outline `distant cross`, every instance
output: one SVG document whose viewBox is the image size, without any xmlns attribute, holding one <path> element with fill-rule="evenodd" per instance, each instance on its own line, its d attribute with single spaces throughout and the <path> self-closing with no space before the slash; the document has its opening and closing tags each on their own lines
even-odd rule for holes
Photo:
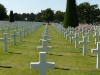
<svg viewBox="0 0 100 75">
<path fill-rule="evenodd" d="M 39 52 L 39 60 L 41 61 L 37 62 L 31 62 L 30 65 L 31 70 L 32 68 L 35 69 L 39 69 L 40 71 L 40 75 L 46 75 L 46 70 L 50 68 L 54 68 L 55 63 L 53 62 L 46 62 L 46 52 Z"/>
<path fill-rule="evenodd" d="M 82 27 L 82 38 L 84 35 L 85 31 Z"/>
<path fill-rule="evenodd" d="M 3 38 L 0 38 L 1 41 L 4 41 L 4 52 L 7 52 L 8 51 L 7 46 L 7 41 L 11 39 L 9 37 L 8 39 L 6 35 L 8 34 L 4 33 L 3 36 Z"/>
<path fill-rule="evenodd" d="M 75 39 L 75 48 L 79 47 L 78 46 L 79 37 L 77 33 L 76 32 L 75 37 L 72 38 Z"/>
<path fill-rule="evenodd" d="M 7 27 L 8 33 L 9 36 L 10 34 L 10 30 L 11 30 L 10 26 Z"/>
<path fill-rule="evenodd" d="M 62 25 L 61 33 L 64 37 L 64 33 L 66 32 L 66 30 Z"/>
<path fill-rule="evenodd" d="M 26 30 L 25 27 L 23 31 L 22 31 L 24 35 L 24 38 L 26 38 Z"/>
<path fill-rule="evenodd" d="M 66 40 L 69 38 L 65 36 L 68 35 L 69 33 L 67 29 L 66 30 L 65 34 L 64 32 L 64 37 L 66 37 Z"/>
<path fill-rule="evenodd" d="M 96 45 L 98 41 L 98 37 L 99 35 L 98 34 L 100 33 L 96 32 L 95 31 L 95 35 L 92 37 L 95 37 L 95 43 Z"/>
<path fill-rule="evenodd" d="M 29 28 L 26 28 L 26 33 L 28 36 L 29 32 Z"/>
<path fill-rule="evenodd" d="M 88 38 L 88 41 L 90 41 L 90 39 L 91 31 L 89 29 L 87 34 Z"/>
<path fill-rule="evenodd" d="M 72 43 L 72 39 L 73 35 L 71 30 L 70 33 L 68 36 L 70 36 L 70 43 Z"/>
<path fill-rule="evenodd" d="M 91 49 L 92 54 L 93 53 L 97 53 L 97 60 L 96 67 L 97 69 L 100 68 L 100 42 L 97 42 L 97 49 Z"/>
<path fill-rule="evenodd" d="M 4 34 L 4 28 L 3 26 L 1 30 L 2 32 L 2 38 Z"/>
<path fill-rule="evenodd" d="M 79 41 L 79 44 L 83 44 L 83 55 L 86 55 L 86 44 L 87 44 L 91 43 L 88 41 L 87 43 L 86 38 L 86 36 L 83 36 L 83 41 Z"/>
<path fill-rule="evenodd" d="M 52 48 L 51 46 L 47 46 L 47 41 L 46 40 L 42 40 L 42 46 L 38 46 L 37 48 L 38 50 L 42 50 L 42 52 L 46 52 Z"/>
<path fill-rule="evenodd" d="M 22 41 L 22 31 L 21 30 L 18 32 L 20 41 Z"/>
<path fill-rule="evenodd" d="M 80 34 L 81 30 L 79 28 L 76 32 L 78 33 L 78 36 L 80 36 Z"/>
<path fill-rule="evenodd" d="M 13 36 L 14 41 L 14 45 L 16 45 L 16 38 L 19 34 L 18 35 L 14 29 L 13 34 L 10 35 Z"/>
<path fill-rule="evenodd" d="M 45 41 L 50 42 L 49 35 L 42 35 L 43 39 L 40 39 L 40 42 L 42 42 L 42 40 L 47 40 Z"/>
<path fill-rule="evenodd" d="M 44 33 L 43 31 L 43 35 L 49 35 L 49 33 L 45 31 Z"/>
</svg>

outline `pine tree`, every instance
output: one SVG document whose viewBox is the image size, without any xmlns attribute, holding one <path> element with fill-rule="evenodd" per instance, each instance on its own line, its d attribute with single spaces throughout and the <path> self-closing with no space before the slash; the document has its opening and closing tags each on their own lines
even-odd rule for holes
<svg viewBox="0 0 100 75">
<path fill-rule="evenodd" d="M 9 22 L 14 22 L 14 18 L 13 11 L 10 11 L 9 20 Z"/>
<path fill-rule="evenodd" d="M 78 26 L 78 18 L 76 4 L 76 0 L 67 0 L 67 1 L 66 5 L 67 3 L 66 7 L 66 11 L 64 17 L 64 28 L 67 28 L 69 26 L 74 27 Z"/>
</svg>

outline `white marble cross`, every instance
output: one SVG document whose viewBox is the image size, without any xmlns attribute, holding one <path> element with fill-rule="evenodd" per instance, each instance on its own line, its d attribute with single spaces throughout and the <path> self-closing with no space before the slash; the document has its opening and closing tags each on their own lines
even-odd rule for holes
<svg viewBox="0 0 100 75">
<path fill-rule="evenodd" d="M 22 30 L 21 30 L 18 32 L 20 41 L 22 41 Z"/>
<path fill-rule="evenodd" d="M 70 33 L 68 36 L 70 36 L 70 43 L 72 43 L 72 39 L 73 35 L 71 30 Z"/>
<path fill-rule="evenodd" d="M 64 35 L 65 29 L 62 25 L 61 28 L 62 26 L 61 30 L 61 34 Z"/>
<path fill-rule="evenodd" d="M 26 31 L 26 35 L 30 34 L 29 33 L 29 28 L 26 28 L 25 31 Z"/>
<path fill-rule="evenodd" d="M 4 27 L 2 27 L 2 38 L 4 34 Z"/>
<path fill-rule="evenodd" d="M 83 44 L 83 53 L 82 51 L 83 55 L 86 55 L 86 44 L 89 44 L 91 42 L 87 41 L 86 40 L 86 36 L 83 36 L 83 41 L 79 41 L 79 44 Z"/>
<path fill-rule="evenodd" d="M 49 35 L 49 33 L 45 31 L 44 33 L 43 31 L 43 35 Z"/>
<path fill-rule="evenodd" d="M 42 40 L 42 46 L 38 46 L 37 48 L 38 50 L 42 50 L 42 52 L 46 52 L 52 48 L 51 46 L 47 46 L 47 41 L 46 40 Z"/>
<path fill-rule="evenodd" d="M 82 27 L 82 38 L 84 35 L 85 31 Z"/>
<path fill-rule="evenodd" d="M 11 30 L 10 26 L 7 27 L 8 33 L 9 36 L 10 34 L 10 30 Z"/>
<path fill-rule="evenodd" d="M 50 42 L 49 35 L 42 35 L 43 39 L 40 39 L 40 42 L 42 42 L 42 40 L 47 40 L 45 41 Z"/>
<path fill-rule="evenodd" d="M 18 35 L 14 29 L 13 34 L 10 35 L 13 36 L 14 41 L 14 45 L 16 45 L 16 38 L 19 34 Z"/>
<path fill-rule="evenodd" d="M 97 49 L 91 49 L 92 54 L 93 53 L 97 53 L 97 59 L 96 68 L 99 69 L 100 67 L 100 42 L 97 42 Z"/>
<path fill-rule="evenodd" d="M 23 32 L 24 36 L 25 39 L 26 37 L 26 29 L 24 28 L 22 32 Z"/>
<path fill-rule="evenodd" d="M 64 37 L 66 37 L 66 41 L 68 38 L 69 37 L 65 35 L 68 35 L 69 33 L 67 29 L 66 30 L 65 34 L 64 32 Z"/>
<path fill-rule="evenodd" d="M 55 67 L 55 63 L 53 62 L 46 62 L 46 52 L 39 52 L 39 62 L 31 62 L 30 65 L 31 70 L 32 68 L 35 69 L 39 69 L 40 71 L 40 75 L 46 75 L 46 70 L 50 68 L 54 68 Z"/>
<path fill-rule="evenodd" d="M 96 32 L 94 33 L 96 34 L 92 36 L 95 37 L 95 43 L 96 45 L 98 41 L 98 37 L 99 35 L 98 34 L 100 33 Z"/>
<path fill-rule="evenodd" d="M 91 31 L 89 29 L 87 34 L 88 38 L 88 41 L 90 41 L 90 39 Z"/>
<path fill-rule="evenodd" d="M 76 32 L 75 37 L 72 38 L 75 39 L 75 48 L 78 48 L 79 37 L 77 33 Z"/>
<path fill-rule="evenodd" d="M 8 51 L 7 46 L 7 41 L 11 39 L 9 37 L 8 39 L 6 35 L 8 34 L 4 33 L 3 36 L 3 38 L 0 38 L 1 41 L 4 41 L 4 52 L 7 52 Z"/>
<path fill-rule="evenodd" d="M 77 35 L 80 36 L 80 34 L 81 30 L 79 29 L 75 31 L 79 34 Z"/>
</svg>

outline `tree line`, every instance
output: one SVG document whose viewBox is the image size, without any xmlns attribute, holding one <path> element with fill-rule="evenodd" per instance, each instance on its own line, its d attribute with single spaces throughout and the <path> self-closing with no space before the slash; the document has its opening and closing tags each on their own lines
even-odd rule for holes
<svg viewBox="0 0 100 75">
<path fill-rule="evenodd" d="M 23 14 L 15 13 L 13 14 L 15 22 L 16 21 L 29 21 L 44 22 L 63 22 L 64 20 L 64 18 L 65 12 L 59 11 L 61 10 L 55 11 L 50 8 L 48 8 L 44 10 L 40 10 L 42 11 L 37 13 L 38 14 L 30 13 L 21 13 Z M 96 4 L 91 5 L 89 2 L 85 2 L 83 3 L 82 3 L 76 6 L 78 15 L 78 19 L 79 23 L 85 23 L 89 24 L 98 23 L 100 22 L 100 10 L 98 5 Z M 9 15 L 7 15 L 7 10 L 1 3 L 0 5 L 0 20 L 8 20 L 9 19 Z"/>
</svg>

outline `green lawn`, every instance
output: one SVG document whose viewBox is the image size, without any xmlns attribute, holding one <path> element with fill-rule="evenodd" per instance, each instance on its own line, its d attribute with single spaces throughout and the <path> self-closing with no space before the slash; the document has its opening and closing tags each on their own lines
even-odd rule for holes
<svg viewBox="0 0 100 75">
<path fill-rule="evenodd" d="M 92 53 L 91 52 L 91 48 L 96 48 L 96 45 L 94 43 L 94 39 L 91 35 L 91 43 L 87 45 L 87 54 L 86 56 L 82 56 L 82 45 L 78 45 L 80 46 L 78 48 L 74 48 L 74 40 L 72 44 L 70 44 L 69 40 L 67 40 L 57 31 L 50 25 L 49 28 L 51 42 L 47 44 L 49 45 L 47 46 L 52 46 L 52 50 L 48 51 L 46 57 L 47 55 L 47 62 L 55 62 L 55 69 L 48 69 L 47 71 L 47 75 L 100 75 L 100 70 L 96 69 L 96 54 Z M 39 41 L 41 38 L 42 33 L 44 29 L 44 25 L 42 26 L 30 35 L 28 35 L 25 39 L 23 36 L 23 40 L 24 41 L 20 42 L 18 37 L 17 39 L 17 46 L 14 46 L 13 44 L 13 40 L 9 41 L 8 44 L 8 51 L 6 54 L 3 50 L 3 43 L 4 42 L 0 41 L 0 75 L 39 75 L 39 70 L 37 69 L 30 69 L 30 63 L 33 62 L 38 62 L 39 60 L 39 51 L 37 50 L 37 46 L 41 46 L 41 43 Z M 83 38 L 80 38 L 80 42 L 82 39 Z"/>
</svg>

